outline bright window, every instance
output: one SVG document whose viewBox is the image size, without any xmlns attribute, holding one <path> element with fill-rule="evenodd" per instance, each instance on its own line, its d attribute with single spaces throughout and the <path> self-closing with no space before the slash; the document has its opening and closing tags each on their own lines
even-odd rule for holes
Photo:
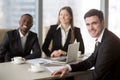
<svg viewBox="0 0 120 80">
<path fill-rule="evenodd" d="M 81 28 L 82 38 L 83 36 L 85 47 L 85 53 L 89 53 L 93 52 L 94 46 L 92 49 L 92 47 L 90 47 L 95 45 L 93 44 L 94 42 L 93 40 L 88 33 L 85 25 L 83 17 L 84 17 L 84 15 L 88 10 L 93 8 L 100 9 L 100 0 L 91 0 L 93 1 L 89 0 L 43 0 L 43 28 L 46 26 L 51 26 L 49 25 L 55 24 L 57 23 L 58 13 L 61 7 L 62 8 L 64 6 L 71 6 L 72 10 L 73 10 L 74 20 L 74 25 Z"/>
<path fill-rule="evenodd" d="M 109 18 L 108 22 L 109 20 L 108 25 L 109 25 L 108 28 L 110 30 L 114 33 L 120 38 L 120 23 L 119 25 L 120 21 L 120 0 L 109 0 Z"/>
<path fill-rule="evenodd" d="M 36 14 L 35 16 L 36 12 L 36 8 L 37 10 L 36 5 L 36 0 L 0 0 L 0 28 L 8 28 L 6 27 L 13 28 L 18 28 L 19 26 L 19 20 L 22 14 L 28 13 L 32 15 L 34 19 L 34 24 L 32 28 L 33 31 L 36 31 L 37 27 L 35 27 L 36 23 L 35 24 L 36 16 L 35 18 Z"/>
</svg>

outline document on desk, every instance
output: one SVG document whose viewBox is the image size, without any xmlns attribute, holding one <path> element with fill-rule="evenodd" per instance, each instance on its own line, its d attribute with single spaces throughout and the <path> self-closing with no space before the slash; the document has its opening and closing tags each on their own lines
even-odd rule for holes
<svg viewBox="0 0 120 80">
<path fill-rule="evenodd" d="M 40 58 L 35 59 L 27 60 L 26 63 L 35 64 L 45 64 L 52 63 L 52 61 L 51 60 Z"/>
<path fill-rule="evenodd" d="M 45 64 L 50 65 L 51 64 L 53 66 L 44 66 L 51 72 L 52 72 L 59 69 L 63 67 L 65 65 L 52 64 L 56 61 L 53 61 L 48 59 L 39 58 L 35 59 L 27 60 L 26 63 L 33 64 Z M 58 66 L 55 66 L 56 65 Z"/>
<path fill-rule="evenodd" d="M 50 67 L 46 67 L 50 72 L 54 72 L 56 70 L 63 68 L 65 66 L 52 66 Z"/>
</svg>

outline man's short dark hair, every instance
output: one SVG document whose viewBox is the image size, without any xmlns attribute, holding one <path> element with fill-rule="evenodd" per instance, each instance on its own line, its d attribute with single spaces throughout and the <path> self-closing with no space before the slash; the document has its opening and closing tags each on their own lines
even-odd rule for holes
<svg viewBox="0 0 120 80">
<path fill-rule="evenodd" d="M 27 14 L 23 14 L 22 17 L 25 16 L 31 16 L 29 17 L 33 18 L 31 14 L 25 13 Z"/>
<path fill-rule="evenodd" d="M 33 18 L 31 14 L 27 13 L 25 14 L 24 14 L 20 17 L 22 18 L 24 16 L 29 16 L 31 19 L 33 25 Z"/>
<path fill-rule="evenodd" d="M 104 20 L 103 12 L 99 10 L 96 9 L 92 9 L 90 10 L 84 15 L 84 19 L 88 18 L 86 17 L 97 16 L 100 20 L 100 21 Z"/>
</svg>

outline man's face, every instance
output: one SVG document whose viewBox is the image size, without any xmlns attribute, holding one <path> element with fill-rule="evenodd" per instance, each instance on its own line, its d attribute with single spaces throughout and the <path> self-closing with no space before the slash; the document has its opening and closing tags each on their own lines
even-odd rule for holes
<svg viewBox="0 0 120 80">
<path fill-rule="evenodd" d="M 100 35 L 104 27 L 104 21 L 100 21 L 100 19 L 96 16 L 90 16 L 92 17 L 87 17 L 86 16 L 85 21 L 89 34 L 94 38 L 98 38 Z"/>
<path fill-rule="evenodd" d="M 23 15 L 25 16 L 21 17 L 20 22 L 19 20 L 20 28 L 21 32 L 27 33 L 32 26 L 33 25 L 33 21 L 31 17 L 27 15 Z"/>
</svg>

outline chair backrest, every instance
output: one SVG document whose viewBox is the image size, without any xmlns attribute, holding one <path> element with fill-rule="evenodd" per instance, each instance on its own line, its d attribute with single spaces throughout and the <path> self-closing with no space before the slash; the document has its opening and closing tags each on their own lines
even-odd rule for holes
<svg viewBox="0 0 120 80">
<path fill-rule="evenodd" d="M 45 39 L 49 29 L 49 26 L 45 26 L 44 28 L 43 26 L 43 43 Z"/>
<path fill-rule="evenodd" d="M 0 28 L 0 45 L 4 37 L 6 32 L 10 30 L 13 30 L 9 28 Z"/>
<path fill-rule="evenodd" d="M 44 27 L 43 28 L 43 43 L 49 30 L 50 26 L 46 26 Z M 49 46 L 49 50 L 53 49 L 52 48 L 52 40 Z M 43 57 L 47 57 L 46 56 L 43 52 Z"/>
</svg>

